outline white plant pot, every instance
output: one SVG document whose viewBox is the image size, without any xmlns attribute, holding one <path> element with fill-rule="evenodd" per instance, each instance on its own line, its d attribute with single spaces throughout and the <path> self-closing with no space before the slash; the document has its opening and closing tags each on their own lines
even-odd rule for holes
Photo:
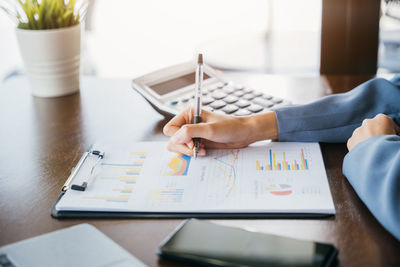
<svg viewBox="0 0 400 267">
<path fill-rule="evenodd" d="M 46 30 L 34 30 L 16 29 L 16 33 L 27 76 L 31 83 L 32 95 L 40 97 L 56 97 L 74 93 L 79 90 L 80 70 L 81 25 L 79 24 L 74 26 L 56 29 Z"/>
</svg>

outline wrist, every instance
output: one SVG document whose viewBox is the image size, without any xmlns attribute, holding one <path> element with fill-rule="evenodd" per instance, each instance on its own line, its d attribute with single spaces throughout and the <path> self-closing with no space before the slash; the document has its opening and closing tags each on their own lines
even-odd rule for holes
<svg viewBox="0 0 400 267">
<path fill-rule="evenodd" d="M 268 112 L 268 113 L 253 115 L 254 116 L 243 117 L 246 126 L 249 132 L 248 135 L 249 140 L 252 142 L 271 139 L 274 140 L 278 139 L 278 131 L 277 120 L 275 112 Z"/>
</svg>

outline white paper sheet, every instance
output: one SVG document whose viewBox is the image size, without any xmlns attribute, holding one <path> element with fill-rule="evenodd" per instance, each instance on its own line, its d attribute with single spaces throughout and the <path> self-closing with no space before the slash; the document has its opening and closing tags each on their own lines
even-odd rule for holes
<svg viewBox="0 0 400 267">
<path fill-rule="evenodd" d="M 96 147 L 105 151 L 105 156 L 101 164 L 96 169 L 86 191 L 82 192 L 69 189 L 56 206 L 56 210 L 155 212 L 240 213 L 311 213 L 334 214 L 335 210 L 330 191 L 320 149 L 318 143 L 290 143 L 268 142 L 259 143 L 243 149 L 208 150 L 207 156 L 194 159 L 183 155 L 179 155 L 166 151 L 166 142 L 141 142 L 126 148 L 114 148 L 98 145 Z M 80 184 L 87 176 L 95 159 L 89 158 L 78 174 L 73 183 Z"/>
</svg>

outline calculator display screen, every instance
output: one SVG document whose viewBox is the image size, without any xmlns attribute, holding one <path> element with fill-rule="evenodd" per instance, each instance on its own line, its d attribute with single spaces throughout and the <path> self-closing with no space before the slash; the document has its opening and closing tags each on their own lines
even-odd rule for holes
<svg viewBox="0 0 400 267">
<path fill-rule="evenodd" d="M 150 86 L 150 88 L 154 90 L 157 94 L 162 95 L 164 95 L 171 92 L 184 87 L 195 83 L 195 72 L 169 80 Z M 205 72 L 203 78 L 204 80 L 210 78 Z"/>
</svg>

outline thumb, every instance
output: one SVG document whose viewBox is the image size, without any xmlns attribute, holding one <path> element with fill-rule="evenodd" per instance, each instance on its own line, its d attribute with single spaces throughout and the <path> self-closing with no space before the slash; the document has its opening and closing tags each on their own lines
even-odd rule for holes
<svg viewBox="0 0 400 267">
<path fill-rule="evenodd" d="M 186 124 L 181 127 L 172 137 L 173 142 L 181 144 L 190 142 L 193 138 L 202 138 L 209 139 L 210 137 L 210 125 L 206 123 L 200 123 L 198 124 Z"/>
</svg>

